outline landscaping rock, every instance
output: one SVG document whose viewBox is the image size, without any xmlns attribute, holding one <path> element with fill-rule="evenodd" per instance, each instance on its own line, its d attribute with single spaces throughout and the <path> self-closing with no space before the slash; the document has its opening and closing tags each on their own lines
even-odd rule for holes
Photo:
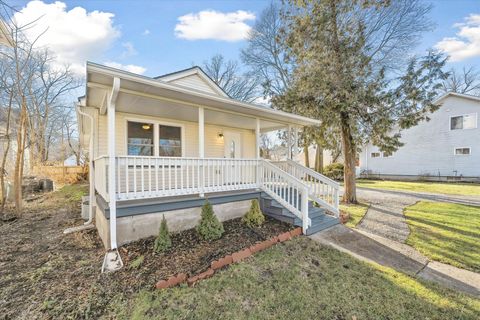
<svg viewBox="0 0 480 320">
<path fill-rule="evenodd" d="M 233 262 L 238 262 L 243 260 L 251 256 L 251 252 L 248 248 L 244 250 L 242 250 L 232 254 Z"/>
<path fill-rule="evenodd" d="M 211 268 L 214 270 L 216 270 L 233 263 L 233 259 L 231 255 L 228 255 L 224 257 L 214 261 L 211 264 Z"/>
<path fill-rule="evenodd" d="M 283 242 L 291 239 L 291 237 L 292 237 L 290 232 L 287 232 L 280 234 L 278 237 L 279 242 Z"/>
<path fill-rule="evenodd" d="M 290 232 L 290 233 L 292 237 L 299 236 L 303 234 L 302 228 L 299 227 L 291 231 Z"/>
</svg>

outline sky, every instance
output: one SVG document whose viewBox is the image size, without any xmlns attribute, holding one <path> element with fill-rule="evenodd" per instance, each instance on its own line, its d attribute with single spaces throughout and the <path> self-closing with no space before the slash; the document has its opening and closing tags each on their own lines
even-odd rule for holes
<svg viewBox="0 0 480 320">
<path fill-rule="evenodd" d="M 32 37 L 47 29 L 38 44 L 47 47 L 56 55 L 58 63 L 68 63 L 76 73 L 84 74 L 86 60 L 115 67 L 152 77 L 201 64 L 214 55 L 219 53 L 230 59 L 238 60 L 241 49 L 246 46 L 245 37 L 260 13 L 270 2 L 261 0 L 173 1 L 106 0 L 72 1 L 7 1 L 19 10 L 15 17 L 18 21 L 26 23 L 41 18 L 28 31 Z M 419 46 L 412 49 L 412 53 L 423 54 L 430 48 L 442 49 L 451 57 L 448 66 L 458 68 L 474 66 L 480 70 L 480 0 L 445 0 L 425 1 L 434 5 L 430 15 L 436 26 L 434 31 L 425 34 Z"/>
</svg>

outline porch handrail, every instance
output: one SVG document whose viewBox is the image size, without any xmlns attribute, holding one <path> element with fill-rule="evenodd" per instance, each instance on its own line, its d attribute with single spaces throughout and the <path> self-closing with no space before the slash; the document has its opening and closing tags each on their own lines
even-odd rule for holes
<svg viewBox="0 0 480 320">
<path fill-rule="evenodd" d="M 317 202 L 331 211 L 338 217 L 339 215 L 339 183 L 311 169 L 299 164 L 292 160 L 289 159 L 285 161 L 277 161 L 273 163 L 282 169 L 303 182 L 309 186 L 309 196 L 312 200 Z"/>
<path fill-rule="evenodd" d="M 262 190 L 285 207 L 287 209 L 302 220 L 302 227 L 305 235 L 308 227 L 311 226 L 311 220 L 308 213 L 308 207 L 309 189 L 307 185 L 303 182 L 269 162 L 265 160 L 261 160 L 259 164 L 261 169 L 260 178 L 260 186 Z"/>
</svg>

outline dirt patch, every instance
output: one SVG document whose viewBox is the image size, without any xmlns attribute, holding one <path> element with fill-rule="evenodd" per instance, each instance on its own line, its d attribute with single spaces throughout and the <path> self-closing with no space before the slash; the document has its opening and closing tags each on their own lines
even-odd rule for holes
<svg viewBox="0 0 480 320">
<path fill-rule="evenodd" d="M 159 280 L 180 272 L 191 274 L 206 270 L 212 261 L 288 230 L 292 230 L 292 226 L 270 219 L 260 228 L 253 230 L 243 225 L 239 218 L 224 223 L 225 233 L 221 239 L 211 242 L 206 242 L 199 239 L 195 231 L 189 230 L 172 236 L 173 247 L 170 252 L 163 254 L 153 254 L 153 237 L 123 246 L 120 250 L 125 266 L 121 271 L 111 274 L 101 274 L 100 271 L 105 251 L 95 229 L 68 235 L 62 233 L 64 229 L 84 223 L 80 218 L 80 203 L 79 198 L 88 188 L 79 185 L 46 195 L 27 204 L 21 217 L 12 220 L 12 211 L 5 212 L 4 218 L 0 219 L 0 306 L 0 319 L 47 319 L 70 318 L 76 319 L 108 317 L 114 313 L 116 304 L 122 304 L 140 290 L 154 290 L 154 284 Z"/>
</svg>

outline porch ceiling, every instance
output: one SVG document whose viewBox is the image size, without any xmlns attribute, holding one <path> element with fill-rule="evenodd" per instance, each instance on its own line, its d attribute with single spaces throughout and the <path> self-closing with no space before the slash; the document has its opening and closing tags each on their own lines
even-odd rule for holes
<svg viewBox="0 0 480 320">
<path fill-rule="evenodd" d="M 232 99 L 216 96 L 178 85 L 168 83 L 116 69 L 95 64 L 87 63 L 87 77 L 86 106 L 102 108 L 105 104 L 112 86 L 114 76 L 121 80 L 119 93 L 116 104 L 116 110 L 123 112 L 155 116 L 173 119 L 196 122 L 198 118 L 198 107 L 203 106 L 205 110 L 205 122 L 219 125 L 223 124 L 240 128 L 255 129 L 255 118 L 260 118 L 262 131 L 272 130 L 283 127 L 289 124 L 297 126 L 317 125 L 320 121 L 252 104 L 243 103 Z"/>
</svg>

